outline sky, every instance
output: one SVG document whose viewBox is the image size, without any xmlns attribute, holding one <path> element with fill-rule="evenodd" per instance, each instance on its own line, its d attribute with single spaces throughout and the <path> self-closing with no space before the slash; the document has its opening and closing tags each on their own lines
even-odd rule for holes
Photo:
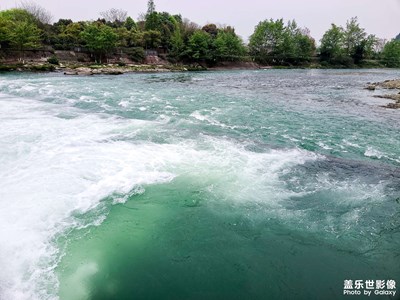
<svg viewBox="0 0 400 300">
<path fill-rule="evenodd" d="M 201 25 L 212 23 L 223 25 L 230 25 L 236 28 L 236 32 L 245 40 L 251 35 L 255 27 L 260 21 L 271 18 L 275 19 L 282 18 L 286 20 L 295 19 L 300 27 L 306 27 L 310 29 L 312 35 L 318 42 L 331 23 L 344 26 L 347 20 L 357 15 L 361 27 L 365 28 L 367 33 L 374 34 L 380 38 L 391 39 L 400 33 L 400 0 L 335 0 L 331 1 L 325 0 L 261 0 L 231 1 L 203 0 L 199 1 L 189 0 L 155 0 L 157 11 L 166 11 L 172 14 L 179 14 Z M 52 13 L 55 21 L 61 18 L 68 18 L 76 21 L 97 19 L 100 12 L 113 8 L 125 9 L 134 19 L 147 10 L 147 0 L 36 0 L 35 2 L 44 7 Z M 17 6 L 20 0 L 0 0 L 0 10 L 8 9 Z"/>
</svg>

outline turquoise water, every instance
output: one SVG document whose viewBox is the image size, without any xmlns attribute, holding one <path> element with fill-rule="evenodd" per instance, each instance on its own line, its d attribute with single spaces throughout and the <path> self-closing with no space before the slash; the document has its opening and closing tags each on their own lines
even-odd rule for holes
<svg viewBox="0 0 400 300">
<path fill-rule="evenodd" d="M 374 93 L 363 89 L 366 83 L 396 78 L 400 72 L 387 70 L 267 70 L 257 71 L 151 74 L 130 74 L 118 76 L 67 77 L 55 74 L 0 74 L 0 293 L 0 299 L 343 299 L 343 280 L 400 280 L 400 111 L 381 108 L 385 100 L 373 98 Z M 397 299 L 397 297 L 374 296 L 378 299 Z"/>
</svg>

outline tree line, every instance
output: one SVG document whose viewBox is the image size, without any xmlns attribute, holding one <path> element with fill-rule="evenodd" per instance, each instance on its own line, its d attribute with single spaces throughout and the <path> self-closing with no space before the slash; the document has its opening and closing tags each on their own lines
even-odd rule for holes
<svg viewBox="0 0 400 300">
<path fill-rule="evenodd" d="M 263 65 L 294 66 L 305 66 L 315 63 L 325 66 L 350 67 L 356 65 L 362 66 L 369 61 L 374 61 L 388 67 L 400 67 L 400 34 L 391 41 L 385 41 L 365 32 L 356 18 L 352 18 L 342 27 L 334 24 L 325 32 L 318 47 L 307 28 L 302 28 L 293 20 L 286 23 L 283 19 L 273 20 L 264 20 L 257 25 L 247 44 L 236 34 L 234 27 L 208 24 L 202 27 L 179 15 L 172 15 L 167 12 L 158 12 L 153 0 L 149 0 L 147 12 L 143 14 L 135 21 L 126 11 L 114 8 L 100 13 L 100 17 L 94 21 L 84 21 L 74 22 L 69 19 L 61 19 L 51 25 L 52 16 L 47 10 L 32 2 L 24 2 L 17 8 L 0 11 L 0 46 L 2 50 L 16 50 L 22 53 L 26 50 L 48 47 L 55 50 L 75 50 L 89 52 L 95 62 L 105 62 L 108 56 L 116 51 L 124 53 L 133 61 L 142 62 L 145 57 L 145 50 L 154 50 L 173 63 L 195 63 L 212 65 L 228 61 L 254 61 Z"/>
</svg>

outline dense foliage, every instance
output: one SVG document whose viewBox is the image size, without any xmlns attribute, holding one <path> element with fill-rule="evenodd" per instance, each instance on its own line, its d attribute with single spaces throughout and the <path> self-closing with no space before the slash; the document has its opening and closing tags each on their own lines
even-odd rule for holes
<svg viewBox="0 0 400 300">
<path fill-rule="evenodd" d="M 297 65 L 310 62 L 315 50 L 315 42 L 309 35 L 307 30 L 303 30 L 298 27 L 295 21 L 289 21 L 285 26 L 283 19 L 280 19 L 275 21 L 271 19 L 261 22 L 256 26 L 255 31 L 250 38 L 249 48 L 252 55 L 259 62 L 263 64 L 286 65 Z"/>
<path fill-rule="evenodd" d="M 37 25 L 37 19 L 33 15 L 22 9 L 10 9 L 12 10 L 0 11 L 0 45 L 12 47 L 20 51 L 22 57 L 23 56 L 24 50 L 39 47 L 41 39 L 41 31 Z"/>
<path fill-rule="evenodd" d="M 400 67 L 400 40 L 394 39 L 386 44 L 383 50 L 382 55 L 382 59 L 386 67 Z"/>
<path fill-rule="evenodd" d="M 364 60 L 372 58 L 376 54 L 375 51 L 378 40 L 374 35 L 367 35 L 364 29 L 359 26 L 357 18 L 352 18 L 346 23 L 346 27 L 344 28 L 332 24 L 331 28 L 326 32 L 321 40 L 320 53 L 321 61 L 334 65 L 342 65 L 348 67 L 354 64 L 359 64 Z"/>
<path fill-rule="evenodd" d="M 261 64 L 270 65 L 301 66 L 319 62 L 323 65 L 349 67 L 362 64 L 370 59 L 379 60 L 387 67 L 399 67 L 400 63 L 399 36 L 386 43 L 372 35 L 368 35 L 355 18 L 350 19 L 343 28 L 334 24 L 324 34 L 318 48 L 308 29 L 299 27 L 295 21 L 286 22 L 282 19 L 262 21 L 257 25 L 247 47 L 236 33 L 234 28 L 229 26 L 222 27 L 207 23 L 203 28 L 179 15 L 172 15 L 167 12 L 158 12 L 153 0 L 149 0 L 147 12 L 135 21 L 126 11 L 113 8 L 100 14 L 101 18 L 95 21 L 84 21 L 74 22 L 69 19 L 61 19 L 50 25 L 51 14 L 39 6 L 26 1 L 18 8 L 0 11 L 0 48 L 19 51 L 22 59 L 24 51 L 40 48 L 59 50 L 72 50 L 90 53 L 93 60 L 103 63 L 111 55 L 117 53 L 123 54 L 133 60 L 140 62 L 145 59 L 147 50 L 173 62 L 194 63 L 212 65 L 228 61 L 255 61 Z"/>
</svg>

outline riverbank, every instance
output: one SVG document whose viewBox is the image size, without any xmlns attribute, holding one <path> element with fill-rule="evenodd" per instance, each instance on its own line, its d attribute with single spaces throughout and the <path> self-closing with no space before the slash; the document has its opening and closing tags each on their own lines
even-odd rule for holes
<svg viewBox="0 0 400 300">
<path fill-rule="evenodd" d="M 153 65 L 155 64 L 90 64 L 68 63 L 52 64 L 48 63 L 30 62 L 27 63 L 0 64 L 0 71 L 6 72 L 10 72 L 14 71 L 19 72 L 58 72 L 67 75 L 95 75 L 99 74 L 116 75 L 133 72 L 159 72 L 182 71 L 186 71 L 192 69 L 188 66 L 167 64 Z"/>
<path fill-rule="evenodd" d="M 253 62 L 225 62 L 212 67 L 208 67 L 200 64 L 191 64 L 187 65 L 183 64 L 174 64 L 164 62 L 160 64 L 148 64 L 120 63 L 98 64 L 91 64 L 75 62 L 65 62 L 57 64 L 53 64 L 46 62 L 30 62 L 26 63 L 16 62 L 11 63 L 0 64 L 0 71 L 5 72 L 9 72 L 13 71 L 20 72 L 57 72 L 62 73 L 65 75 L 118 75 L 127 73 L 156 72 L 173 72 L 196 71 L 200 71 L 239 70 L 251 70 L 268 68 L 272 67 L 263 67 Z"/>
</svg>

